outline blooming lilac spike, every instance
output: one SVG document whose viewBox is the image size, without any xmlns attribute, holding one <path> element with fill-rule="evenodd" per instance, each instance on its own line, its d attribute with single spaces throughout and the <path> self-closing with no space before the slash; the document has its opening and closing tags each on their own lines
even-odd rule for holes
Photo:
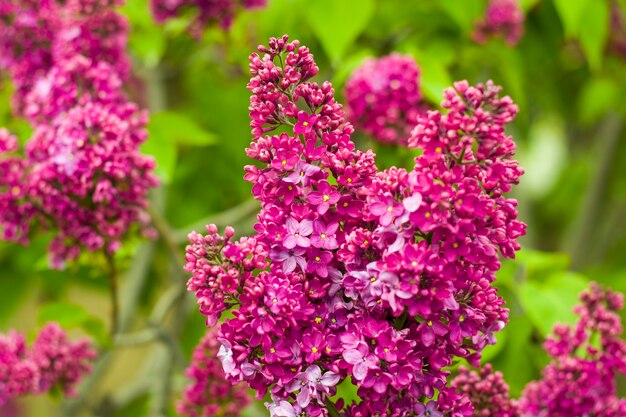
<svg viewBox="0 0 626 417">
<path fill-rule="evenodd" d="M 490 0 L 487 6 L 484 18 L 476 24 L 473 36 L 476 41 L 483 44 L 489 37 L 496 36 L 502 37 L 511 46 L 516 45 L 523 34 L 525 15 L 520 5 L 518 0 Z"/>
<path fill-rule="evenodd" d="M 522 417 L 518 410 L 517 401 L 509 397 L 509 388 L 500 372 L 494 372 L 493 368 L 489 363 L 479 370 L 479 373 L 472 371 L 465 367 L 460 367 L 458 375 L 451 381 L 451 386 L 468 397 L 472 405 L 476 417 Z"/>
<path fill-rule="evenodd" d="M 420 70 L 415 61 L 411 56 L 395 53 L 378 59 L 370 58 L 354 71 L 346 84 L 345 90 L 347 118 L 358 128 L 381 142 L 401 144 L 405 145 L 411 131 L 417 122 L 417 116 L 428 108 L 422 101 L 422 94 L 420 90 Z"/>
<path fill-rule="evenodd" d="M 232 317 L 224 320 L 219 335 L 224 368 L 230 382 L 246 381 L 260 398 L 270 393 L 273 402 L 267 403 L 271 416 L 328 415 L 327 403 L 341 381 L 355 384 L 361 403 L 336 405 L 342 416 L 398 415 L 470 416 L 469 401 L 447 386 L 448 368 L 456 356 L 477 364 L 484 346 L 495 342 L 494 335 L 507 322 L 508 312 L 492 284 L 499 265 L 499 254 L 513 256 L 525 226 L 516 220 L 515 201 L 503 197 L 523 172 L 512 158 L 514 146 L 503 127 L 512 120 L 517 109 L 508 97 L 498 98 L 499 89 L 490 83 L 471 88 L 464 81 L 446 93 L 444 106 L 448 113 L 431 112 L 419 118 L 409 142 L 424 149 L 411 171 L 395 168 L 378 172 L 372 153 L 357 150 L 350 139 L 354 129 L 346 119 L 330 84 L 309 81 L 319 71 L 308 49 L 285 37 L 273 39 L 250 57 L 250 114 L 253 139 L 246 153 L 258 163 L 246 167 L 245 179 L 253 184 L 252 193 L 261 204 L 255 235 L 232 242 L 230 236 L 220 236 L 213 225 L 207 227 L 207 236 L 191 233 L 185 269 L 193 275 L 188 282 L 209 325 L 215 324 L 223 312 L 232 308 Z"/>
<path fill-rule="evenodd" d="M 557 417 L 591 415 L 601 417 L 616 417 L 626 415 L 626 399 L 617 397 L 616 376 L 626 374 L 626 342 L 620 338 L 623 332 L 618 311 L 623 308 L 623 296 L 593 283 L 581 296 L 582 304 L 576 307 L 574 311 L 580 317 L 575 326 L 556 325 L 554 329 L 554 335 L 548 338 L 544 346 L 552 361 L 544 368 L 541 379 L 526 385 L 519 402 L 521 416 L 546 415 Z"/>
<path fill-rule="evenodd" d="M 75 387 L 79 382 L 91 369 L 91 363 L 96 356 L 96 352 L 87 340 L 69 341 L 65 332 L 55 323 L 48 323 L 42 329 L 31 347 L 27 346 L 23 335 L 13 331 L 0 336 L 0 404 L 4 403 L 9 399 L 28 394 L 43 394 L 55 388 L 59 389 L 70 396 L 75 394 Z"/>
<path fill-rule="evenodd" d="M 14 2 L 0 9 L 0 48 L 8 53 L 0 63 L 9 73 L 16 88 L 14 99 L 15 111 L 33 123 L 34 135 L 27 141 L 22 155 L 14 140 L 7 141 L 8 133 L 2 129 L 0 141 L 7 146 L 0 146 L 0 170 L 4 174 L 0 180 L 0 222 L 4 238 L 25 243 L 29 228 L 36 224 L 55 231 L 50 247 L 52 267 L 62 267 L 66 261 L 74 259 L 84 250 L 91 251 L 104 250 L 111 254 L 120 247 L 122 239 L 137 225 L 146 234 L 152 234 L 146 210 L 148 190 L 159 183 L 153 173 L 155 161 L 140 154 L 139 147 L 146 138 L 147 114 L 127 99 L 123 91 L 123 81 L 128 77 L 130 60 L 126 52 L 127 23 L 124 17 L 112 9 L 122 1 L 114 0 L 72 0 L 65 2 L 47 0 L 43 2 Z"/>
</svg>

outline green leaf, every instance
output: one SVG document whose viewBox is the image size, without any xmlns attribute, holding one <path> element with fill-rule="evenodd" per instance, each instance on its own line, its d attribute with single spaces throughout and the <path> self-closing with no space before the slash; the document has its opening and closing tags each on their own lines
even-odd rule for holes
<svg viewBox="0 0 626 417">
<path fill-rule="evenodd" d="M 448 71 L 445 66 L 440 63 L 437 59 L 430 55 L 417 53 L 416 57 L 421 70 L 421 87 L 425 97 L 433 103 L 439 104 L 443 98 L 443 91 L 452 85 L 452 81 Z"/>
<path fill-rule="evenodd" d="M 588 3 L 584 13 L 584 23 L 580 28 L 580 43 L 587 57 L 590 67 L 595 70 L 601 68 L 603 54 L 608 37 L 610 21 L 609 20 L 609 6 L 607 1 L 600 0 L 596 0 Z"/>
<path fill-rule="evenodd" d="M 520 302 L 534 326 L 545 336 L 551 333 L 555 323 L 574 324 L 577 318 L 571 310 L 578 301 L 579 294 L 587 288 L 588 283 L 586 279 L 580 275 L 569 272 L 562 272 L 552 276 L 544 283 L 528 281 L 521 284 L 519 294 Z"/>
<path fill-rule="evenodd" d="M 335 66 L 340 62 L 348 49 L 366 27 L 374 12 L 375 6 L 374 0 L 360 0 L 356 2 L 336 0 L 312 0 L 306 5 L 307 9 L 306 14 L 308 21 L 316 36 L 320 41 L 325 51 Z"/>
<path fill-rule="evenodd" d="M 174 140 L 171 140 L 164 131 L 154 128 L 152 121 L 148 126 L 149 136 L 146 142 L 141 145 L 141 152 L 154 157 L 156 161 L 156 167 L 155 172 L 164 183 L 170 183 L 176 166 L 178 149 Z"/>
<path fill-rule="evenodd" d="M 75 304 L 63 302 L 56 302 L 44 305 L 39 312 L 37 321 L 39 325 L 43 325 L 48 322 L 56 322 L 62 327 L 67 329 L 80 328 L 93 338 L 100 346 L 110 346 L 110 339 L 102 320 L 97 317 L 90 314 L 82 307 Z"/>
<path fill-rule="evenodd" d="M 554 5 L 565 29 L 565 37 L 578 37 L 582 25 L 583 19 L 588 3 L 593 2 L 601 2 L 604 0 L 554 0 Z"/>
<path fill-rule="evenodd" d="M 170 140 L 181 145 L 204 146 L 216 143 L 215 136 L 205 130 L 191 118 L 183 113 L 168 111 L 163 111 L 151 114 L 148 130 L 152 134 L 157 132 L 165 136 Z"/>
<path fill-rule="evenodd" d="M 485 7 L 485 1 L 470 0 L 472 1 L 464 0 L 443 0 L 438 3 L 444 11 L 460 26 L 464 33 L 470 33 L 473 29 L 474 23 L 483 15 Z"/>
<path fill-rule="evenodd" d="M 524 11 L 527 11 L 531 9 L 541 1 L 539 0 L 520 0 L 519 3 L 521 7 Z"/>
<path fill-rule="evenodd" d="M 120 9 L 128 18 L 130 23 L 131 31 L 129 35 L 129 46 L 134 55 L 140 58 L 146 66 L 151 67 L 156 66 L 165 52 L 166 42 L 164 30 L 160 26 L 156 25 L 149 10 L 148 0 L 134 0 L 128 2 Z"/>
<path fill-rule="evenodd" d="M 41 326 L 48 322 L 53 321 L 65 328 L 76 328 L 81 326 L 85 321 L 89 320 L 90 316 L 83 307 L 73 304 L 61 302 L 45 304 L 41 309 L 38 315 L 38 322 Z"/>
<path fill-rule="evenodd" d="M 578 113 L 580 121 L 586 124 L 592 124 L 599 121 L 609 110 L 616 107 L 619 94 L 619 89 L 614 80 L 605 78 L 591 78 L 583 87 L 580 93 L 578 101 Z"/>
</svg>

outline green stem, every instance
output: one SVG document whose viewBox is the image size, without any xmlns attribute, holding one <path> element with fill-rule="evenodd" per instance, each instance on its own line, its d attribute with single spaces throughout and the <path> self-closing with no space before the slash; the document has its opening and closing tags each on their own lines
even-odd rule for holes
<svg viewBox="0 0 626 417">
<path fill-rule="evenodd" d="M 181 258 L 183 252 L 179 247 L 168 223 L 162 215 L 156 210 L 151 205 L 146 210 L 150 216 L 153 224 L 168 250 L 172 259 L 182 271 L 183 265 Z"/>
<path fill-rule="evenodd" d="M 119 312 L 120 312 L 118 296 L 118 290 L 119 274 L 112 254 L 105 248 L 104 251 L 104 255 L 109 269 L 109 273 L 108 275 L 111 293 L 110 292 L 111 300 L 111 328 L 110 332 L 113 337 L 119 330 Z"/>
<path fill-rule="evenodd" d="M 394 322 L 394 328 L 397 330 L 401 330 L 406 322 L 406 320 L 408 316 L 408 311 L 409 310 L 405 309 L 401 316 L 397 317 Z"/>
</svg>

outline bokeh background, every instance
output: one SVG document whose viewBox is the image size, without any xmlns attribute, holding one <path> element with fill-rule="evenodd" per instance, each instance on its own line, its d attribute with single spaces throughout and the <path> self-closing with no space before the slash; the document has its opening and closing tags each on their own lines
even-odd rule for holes
<svg viewBox="0 0 626 417">
<path fill-rule="evenodd" d="M 123 10 L 132 25 L 129 47 L 134 63 L 134 76 L 128 94 L 151 111 L 150 136 L 143 151 L 156 157 L 162 186 L 152 194 L 152 201 L 170 234 L 170 239 L 129 241 L 118 256 L 124 271 L 121 296 L 125 327 L 130 331 L 143 328 L 154 318 L 156 304 L 175 296 L 175 308 L 161 312 L 174 338 L 116 347 L 96 369 L 100 377 L 76 402 L 49 398 L 27 398 L 18 400 L 24 416 L 176 416 L 172 405 L 185 382 L 181 371 L 204 330 L 204 318 L 194 312 L 193 302 L 180 294 L 187 276 L 180 269 L 187 233 L 209 222 L 233 225 L 241 235 L 252 231 L 256 207 L 243 176 L 243 166 L 248 163 L 244 150 L 251 139 L 248 114 L 248 55 L 271 36 L 286 34 L 312 49 L 320 69 L 317 81 L 331 80 L 341 103 L 346 80 L 365 58 L 383 56 L 395 51 L 411 55 L 421 68 L 421 88 L 426 101 L 437 107 L 444 88 L 463 78 L 474 84 L 492 79 L 520 106 L 520 112 L 509 132 L 518 143 L 518 157 L 527 172 L 513 194 L 520 201 L 520 218 L 529 225 L 517 260 L 505 262 L 496 282 L 511 309 L 511 323 L 498 337 L 498 344 L 487 349 L 484 356 L 503 372 L 515 396 L 548 361 L 540 345 L 555 322 L 574 322 L 571 309 L 590 279 L 626 293 L 626 57 L 625 0 L 519 0 L 526 15 L 523 36 L 515 47 L 498 38 L 479 44 L 471 38 L 475 23 L 483 17 L 487 0 L 269 0 L 267 9 L 240 12 L 229 31 L 212 28 L 197 38 L 186 31 L 191 15 L 173 19 L 162 25 L 154 23 L 147 0 L 129 0 Z M 0 328 L 29 332 L 51 318 L 73 329 L 72 333 L 104 338 L 110 312 L 107 283 L 101 259 L 85 257 L 61 272 L 49 269 L 45 249 L 49 236 L 42 235 L 25 248 L 0 242 Z M 376 150 L 379 166 L 411 165 L 409 150 L 380 144 L 365 135 L 355 135 L 358 146 Z M 11 85 L 4 79 L 0 91 L 0 123 L 27 139 L 30 126 L 12 116 L 10 107 Z M 247 415 L 268 415 L 262 406 L 256 405 L 246 411 Z"/>
</svg>

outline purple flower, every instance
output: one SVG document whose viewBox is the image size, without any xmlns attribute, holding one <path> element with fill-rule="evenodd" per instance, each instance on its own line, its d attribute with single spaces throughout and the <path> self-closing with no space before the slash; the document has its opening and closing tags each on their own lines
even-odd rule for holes
<svg viewBox="0 0 626 417">
<path fill-rule="evenodd" d="M 282 268 L 284 273 L 292 273 L 298 265 L 304 272 L 307 268 L 307 264 L 305 259 L 303 256 L 306 252 L 306 248 L 296 248 L 289 250 L 285 250 L 278 246 L 274 246 L 270 252 L 270 260 L 282 263 Z"/>
<path fill-rule="evenodd" d="M 317 220 L 313 222 L 313 229 L 314 233 L 311 237 L 311 244 L 313 247 L 326 249 L 331 250 L 339 248 L 335 234 L 337 231 L 339 224 L 336 222 L 328 223 L 330 224 L 326 225 L 321 221 Z"/>
<path fill-rule="evenodd" d="M 437 401 L 431 401 L 426 404 L 417 404 L 415 411 L 417 413 L 417 417 L 443 417 L 443 413 L 438 410 Z"/>
<path fill-rule="evenodd" d="M 300 111 L 297 115 L 297 122 L 294 127 L 294 133 L 297 135 L 303 134 L 306 135 L 312 131 L 318 119 L 318 116 L 314 114 L 309 114 L 304 111 Z"/>
<path fill-rule="evenodd" d="M 302 184 L 303 186 L 307 186 L 309 182 L 309 178 L 315 174 L 320 171 L 320 168 L 314 165 L 308 164 L 300 159 L 294 168 L 294 171 L 283 179 L 285 182 L 295 184 Z"/>
<path fill-rule="evenodd" d="M 313 398 L 323 405 L 326 397 L 334 395 L 334 388 L 339 381 L 340 377 L 332 371 L 328 371 L 322 374 L 320 367 L 316 365 L 311 365 L 305 371 L 298 374 L 286 387 L 287 392 L 301 391 L 296 396 L 297 403 L 302 407 L 307 407 Z"/>
<path fill-rule="evenodd" d="M 283 246 L 288 249 L 292 249 L 296 247 L 307 248 L 311 246 L 310 240 L 308 237 L 313 232 L 312 223 L 310 220 L 303 220 L 299 222 L 290 216 L 286 221 L 287 232 L 283 241 Z"/>
<path fill-rule="evenodd" d="M 328 210 L 331 205 L 336 203 L 339 201 L 340 195 L 327 181 L 321 181 L 316 184 L 317 190 L 310 193 L 307 197 L 307 201 L 316 206 L 317 206 L 317 212 L 321 215 L 325 214 Z"/>
<path fill-rule="evenodd" d="M 379 369 L 378 360 L 375 355 L 371 354 L 368 348 L 364 343 L 360 343 L 356 349 L 349 349 L 343 352 L 343 357 L 346 362 L 353 365 L 352 374 L 357 381 L 362 381 L 367 375 L 369 370 L 374 370 Z"/>
<path fill-rule="evenodd" d="M 328 264 L 332 261 L 333 257 L 332 253 L 327 251 L 323 251 L 316 249 L 308 251 L 309 259 L 306 270 L 309 273 L 314 273 L 323 278 L 326 278 L 329 274 L 329 268 Z"/>
<path fill-rule="evenodd" d="M 404 212 L 403 206 L 395 201 L 393 196 L 390 194 L 386 194 L 373 201 L 369 206 L 368 209 L 370 213 L 378 218 L 381 226 L 388 226 L 396 216 L 398 216 Z"/>
</svg>

